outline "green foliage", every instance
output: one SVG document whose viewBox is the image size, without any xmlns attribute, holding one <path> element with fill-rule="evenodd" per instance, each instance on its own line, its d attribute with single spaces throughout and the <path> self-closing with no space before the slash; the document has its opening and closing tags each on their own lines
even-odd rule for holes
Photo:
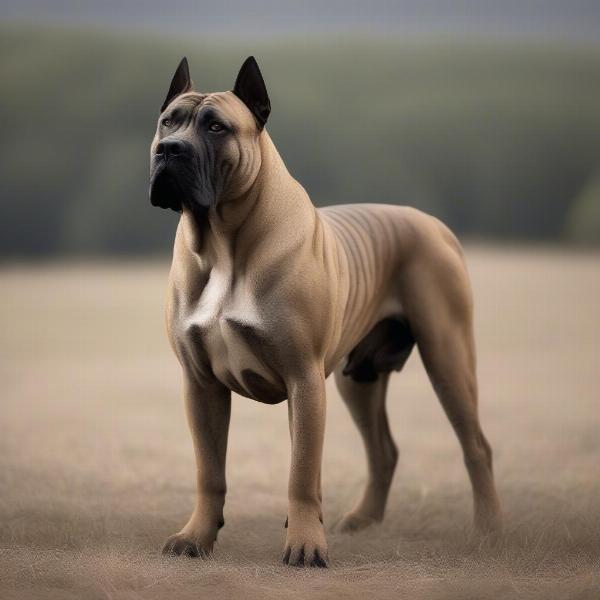
<svg viewBox="0 0 600 600">
<path fill-rule="evenodd" d="M 3 111 L 3 160 L 0 164 L 0 254 L 33 255 L 60 253 L 113 253 L 168 252 L 177 215 L 151 207 L 147 199 L 148 149 L 160 107 L 179 58 L 187 54 L 199 90 L 230 90 L 242 60 L 251 53 L 258 57 L 270 93 L 273 110 L 268 127 L 289 168 L 318 205 L 359 201 L 410 204 L 433 213 L 462 234 L 511 238 L 558 239 L 579 226 L 564 224 L 588 179 L 600 168 L 600 47 L 487 43 L 404 43 L 359 37 L 260 42 L 175 40 L 77 30 L 4 28 L 0 37 L 0 89 Z M 597 228 L 588 236 L 600 242 Z"/>
<path fill-rule="evenodd" d="M 600 175 L 596 175 L 585 187 L 582 192 L 574 201 L 567 220 L 565 231 L 567 237 L 574 241 L 587 244 L 592 243 L 598 243 L 600 240 Z"/>
</svg>

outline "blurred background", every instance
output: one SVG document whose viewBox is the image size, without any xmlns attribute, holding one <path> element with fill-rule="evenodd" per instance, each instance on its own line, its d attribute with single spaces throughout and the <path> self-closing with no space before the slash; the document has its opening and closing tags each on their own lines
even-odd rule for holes
<svg viewBox="0 0 600 600">
<path fill-rule="evenodd" d="M 147 197 L 148 151 L 159 110 L 180 57 L 187 54 L 197 89 L 207 91 L 230 90 L 243 59 L 251 53 L 258 57 L 274 107 L 267 127 L 293 175 L 302 182 L 317 205 L 351 202 L 385 202 L 412 205 L 437 215 L 466 239 L 598 244 L 600 238 L 600 4 L 587 1 L 505 2 L 383 1 L 362 2 L 334 0 L 287 2 L 230 0 L 226 2 L 92 1 L 4 0 L 0 13 L 0 102 L 2 107 L 3 159 L 0 163 L 0 256 L 5 259 L 67 256 L 168 254 L 177 215 L 151 208 Z"/>
<path fill-rule="evenodd" d="M 285 600 L 313 598 L 569 600 L 600 599 L 600 420 L 598 384 L 600 345 L 600 3 L 596 0 L 365 1 L 173 0 L 1 0 L 0 23 L 0 598 L 17 599 L 227 598 Z M 182 56 L 188 56 L 195 85 L 201 91 L 230 90 L 244 58 L 256 55 L 268 87 L 273 109 L 267 127 L 288 167 L 318 205 L 352 202 L 386 202 L 417 206 L 450 224 L 463 242 L 474 291 L 481 420 L 494 450 L 494 468 L 506 518 L 506 533 L 496 545 L 471 537 L 471 494 L 459 446 L 415 351 L 400 376 L 391 377 L 388 406 L 391 427 L 401 452 L 384 524 L 351 537 L 334 531 L 334 523 L 352 506 L 364 484 L 366 469 L 359 435 L 329 377 L 323 473 L 324 517 L 333 563 L 327 573 L 307 573 L 278 564 L 285 533 L 289 441 L 286 405 L 268 406 L 234 396 L 228 450 L 228 498 L 215 561 L 167 561 L 158 554 L 163 542 L 187 520 L 194 501 L 194 456 L 180 394 L 181 372 L 164 333 L 164 297 L 177 214 L 151 207 L 148 197 L 149 146 L 169 83 Z"/>
</svg>

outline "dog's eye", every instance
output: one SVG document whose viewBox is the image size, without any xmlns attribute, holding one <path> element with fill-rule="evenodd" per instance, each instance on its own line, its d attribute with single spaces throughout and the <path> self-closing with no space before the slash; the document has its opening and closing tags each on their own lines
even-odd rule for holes
<svg viewBox="0 0 600 600">
<path fill-rule="evenodd" d="M 161 120 L 161 125 L 165 127 L 170 127 L 172 123 L 171 119 L 165 118 Z"/>
<path fill-rule="evenodd" d="M 209 125 L 209 130 L 212 132 L 219 132 L 224 130 L 224 126 L 218 122 L 214 121 Z"/>
</svg>

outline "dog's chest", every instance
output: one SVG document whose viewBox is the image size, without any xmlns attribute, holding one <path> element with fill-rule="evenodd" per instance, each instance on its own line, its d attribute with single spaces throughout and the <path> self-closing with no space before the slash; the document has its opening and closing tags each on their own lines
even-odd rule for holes
<svg viewBox="0 0 600 600">
<path fill-rule="evenodd" d="M 207 360 L 214 376 L 231 390 L 245 396 L 267 403 L 277 403 L 288 397 L 283 382 L 271 365 L 267 348 L 270 335 L 260 314 L 254 294 L 241 282 L 235 282 L 228 271 L 213 269 L 208 281 L 196 303 L 188 303 L 180 313 L 177 328 L 177 345 L 193 358 L 196 365 Z"/>
</svg>

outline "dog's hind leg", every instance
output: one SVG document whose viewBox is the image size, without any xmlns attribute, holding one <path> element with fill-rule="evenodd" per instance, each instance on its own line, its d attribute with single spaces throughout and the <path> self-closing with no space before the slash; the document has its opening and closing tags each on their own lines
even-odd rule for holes
<svg viewBox="0 0 600 600">
<path fill-rule="evenodd" d="M 473 493 L 475 526 L 481 531 L 486 532 L 501 529 L 501 510 L 494 483 L 491 448 L 481 428 L 478 412 L 478 397 L 471 293 L 464 264 L 455 253 L 448 253 L 424 265 L 417 265 L 412 275 L 410 290 L 405 302 L 408 318 L 424 364 L 435 391 L 460 442 Z"/>
<path fill-rule="evenodd" d="M 420 353 L 437 395 L 456 433 L 462 448 L 465 463 L 472 486 L 474 505 L 474 519 L 477 529 L 483 532 L 500 529 L 501 524 L 500 507 L 494 483 L 492 464 L 492 450 L 480 426 L 477 405 L 477 386 L 471 342 L 467 333 L 459 327 L 453 327 L 448 331 L 439 333 L 420 345 Z"/>
<path fill-rule="evenodd" d="M 390 373 L 379 373 L 374 381 L 357 382 L 349 375 L 344 375 L 340 367 L 334 372 L 337 386 L 361 435 L 367 455 L 368 475 L 367 483 L 361 498 L 353 509 L 343 517 L 338 526 L 340 531 L 355 531 L 382 520 L 390 487 L 398 456 L 398 451 L 391 435 L 386 412 L 385 397 Z"/>
</svg>

